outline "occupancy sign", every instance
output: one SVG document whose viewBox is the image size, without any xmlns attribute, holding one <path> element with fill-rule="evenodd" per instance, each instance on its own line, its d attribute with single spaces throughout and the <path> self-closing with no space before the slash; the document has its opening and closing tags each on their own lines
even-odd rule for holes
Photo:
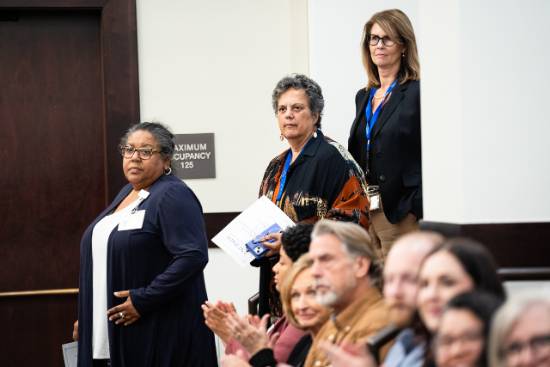
<svg viewBox="0 0 550 367">
<path fill-rule="evenodd" d="M 177 177 L 184 179 L 215 178 L 215 160 L 214 137 L 214 133 L 203 133 L 201 134 L 175 134 L 175 152 L 173 156 L 173 166 Z"/>
</svg>

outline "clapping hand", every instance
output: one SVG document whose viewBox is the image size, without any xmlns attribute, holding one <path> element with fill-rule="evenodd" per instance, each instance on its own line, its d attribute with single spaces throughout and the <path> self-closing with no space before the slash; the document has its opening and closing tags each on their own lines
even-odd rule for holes
<svg viewBox="0 0 550 367">
<path fill-rule="evenodd" d="M 203 311 L 203 315 L 205 319 L 205 323 L 215 334 L 219 336 L 226 345 L 232 336 L 231 331 L 227 323 L 227 314 L 236 314 L 235 306 L 231 303 L 219 301 L 214 304 L 208 301 L 206 301 L 201 307 Z"/>
<path fill-rule="evenodd" d="M 234 338 L 252 355 L 262 349 L 271 347 L 276 339 L 270 338 L 267 334 L 267 323 L 270 316 L 266 314 L 260 319 L 256 316 L 250 316 L 241 317 L 235 313 L 227 316 L 228 325 Z"/>
</svg>

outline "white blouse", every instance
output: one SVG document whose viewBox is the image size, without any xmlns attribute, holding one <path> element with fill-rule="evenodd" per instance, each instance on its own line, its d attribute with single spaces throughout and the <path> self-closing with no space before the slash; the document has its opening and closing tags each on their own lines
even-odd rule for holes
<svg viewBox="0 0 550 367">
<path fill-rule="evenodd" d="M 122 210 L 106 216 L 99 221 L 94 227 L 92 234 L 92 255 L 93 287 L 93 316 L 92 339 L 92 345 L 93 359 L 110 359 L 108 335 L 107 298 L 107 250 L 109 237 L 111 233 L 140 201 L 136 200 Z"/>
</svg>

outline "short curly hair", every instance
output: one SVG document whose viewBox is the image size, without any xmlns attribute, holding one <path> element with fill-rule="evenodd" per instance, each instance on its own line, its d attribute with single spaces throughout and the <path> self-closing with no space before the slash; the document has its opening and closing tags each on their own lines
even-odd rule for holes
<svg viewBox="0 0 550 367">
<path fill-rule="evenodd" d="M 283 231 L 281 239 L 282 246 L 287 255 L 291 258 L 293 262 L 297 261 L 300 256 L 308 252 L 311 239 L 311 235 L 313 228 L 312 224 L 299 223 L 294 226 L 289 227 Z"/>
<path fill-rule="evenodd" d="M 321 129 L 321 121 L 325 102 L 323 96 L 321 87 L 312 79 L 302 74 L 292 74 L 285 77 L 278 82 L 272 93 L 272 106 L 275 114 L 277 115 L 278 107 L 278 102 L 281 95 L 290 89 L 303 90 L 309 99 L 309 108 L 311 112 L 318 115 L 317 123 L 315 124 L 316 128 Z"/>
</svg>

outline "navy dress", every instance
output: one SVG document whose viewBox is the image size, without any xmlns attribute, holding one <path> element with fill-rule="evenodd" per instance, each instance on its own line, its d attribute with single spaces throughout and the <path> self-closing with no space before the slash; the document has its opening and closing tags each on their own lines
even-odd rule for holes
<svg viewBox="0 0 550 367">
<path fill-rule="evenodd" d="M 139 204 L 138 210 L 146 210 L 142 228 L 119 231 L 116 226 L 108 239 L 107 260 L 107 295 L 108 309 L 122 303 L 127 299 L 113 297 L 113 291 L 130 290 L 131 298 L 134 306 L 142 317 L 129 326 L 119 326 L 110 321 L 108 331 L 111 363 L 112 367 L 181 366 L 217 366 L 213 333 L 205 326 L 200 305 L 207 299 L 203 271 L 208 261 L 207 243 L 201 205 L 192 191 L 178 177 L 162 175 L 149 189 L 150 196 Z M 91 241 L 93 228 L 97 222 L 114 210 L 133 188 L 128 184 L 120 192 L 115 199 L 84 232 L 81 243 L 80 268 L 78 367 L 92 366 L 92 260 Z"/>
</svg>

